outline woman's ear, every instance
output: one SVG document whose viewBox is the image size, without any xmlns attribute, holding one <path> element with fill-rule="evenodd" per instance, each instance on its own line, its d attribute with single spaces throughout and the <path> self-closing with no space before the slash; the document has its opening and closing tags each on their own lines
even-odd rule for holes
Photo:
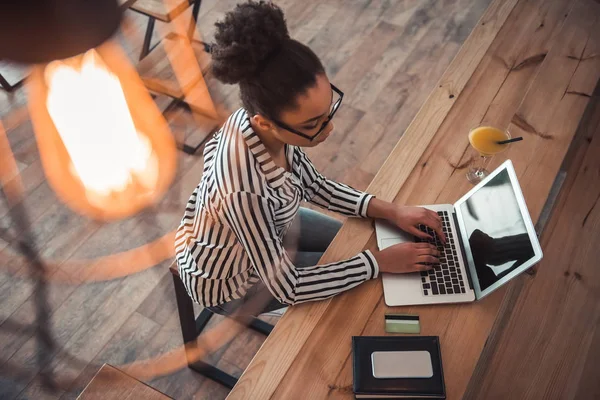
<svg viewBox="0 0 600 400">
<path fill-rule="evenodd" d="M 265 131 L 270 131 L 274 129 L 275 129 L 275 126 L 272 122 L 261 115 L 260 114 L 256 114 L 251 118 L 253 125 L 259 128 L 260 130 Z"/>
</svg>

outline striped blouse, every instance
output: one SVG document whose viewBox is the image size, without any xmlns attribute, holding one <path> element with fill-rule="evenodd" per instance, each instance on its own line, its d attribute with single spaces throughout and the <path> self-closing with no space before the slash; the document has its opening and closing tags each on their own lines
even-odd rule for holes
<svg viewBox="0 0 600 400">
<path fill-rule="evenodd" d="M 176 235 L 175 246 L 179 272 L 190 297 L 202 306 L 212 306 L 243 297 L 250 287 L 262 280 L 277 300 L 290 305 L 327 298 L 352 288 L 367 280 L 377 278 L 378 266 L 370 251 L 364 251 L 344 261 L 302 268 L 296 268 L 283 247 L 283 239 L 303 200 L 345 215 L 365 217 L 371 196 L 344 185 L 327 179 L 318 173 L 303 151 L 297 147 L 286 145 L 286 155 L 292 172 L 275 165 L 267 150 L 251 127 L 248 115 L 243 108 L 231 115 L 219 132 L 205 145 L 203 178 L 191 195 Z"/>
</svg>

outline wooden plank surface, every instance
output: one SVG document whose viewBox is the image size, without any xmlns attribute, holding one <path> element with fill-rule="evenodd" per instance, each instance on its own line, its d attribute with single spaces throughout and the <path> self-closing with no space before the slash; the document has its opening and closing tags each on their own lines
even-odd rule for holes
<svg viewBox="0 0 600 400">
<path fill-rule="evenodd" d="M 520 299 L 497 327 L 494 340 L 490 341 L 485 362 L 478 366 L 482 371 L 473 378 L 465 399 L 489 398 L 508 398 L 531 399 L 556 398 L 595 399 L 600 394 L 596 367 L 591 365 L 591 360 L 598 358 L 598 319 L 600 315 L 598 296 L 599 271 L 597 261 L 600 255 L 593 230 L 600 228 L 600 213 L 595 206 L 600 195 L 600 175 L 592 172 L 600 170 L 600 84 L 579 128 L 570 163 L 566 168 L 567 179 L 542 238 L 542 246 L 545 250 L 545 256 L 534 275 L 527 276 L 515 283 L 515 290 L 520 291 Z"/>
<path fill-rule="evenodd" d="M 94 400 L 98 399 L 107 400 L 125 400 L 129 399 L 166 400 L 171 398 L 133 378 L 108 364 L 104 364 L 100 370 L 83 392 L 78 398 L 81 400 Z"/>
<path fill-rule="evenodd" d="M 133 3 L 129 7 L 133 10 L 155 18 L 164 22 L 170 22 L 186 10 L 190 6 L 190 2 L 187 0 L 133 0 Z"/>
<path fill-rule="evenodd" d="M 118 4 L 120 8 L 124 10 L 128 8 L 134 3 L 138 0 L 118 0 Z"/>
<path fill-rule="evenodd" d="M 519 135 L 528 133 L 514 123 L 516 114 L 541 126 L 526 136 L 526 142 L 509 150 L 506 157 L 513 159 L 533 218 L 537 219 L 589 97 L 574 94 L 565 98 L 572 81 L 581 81 L 585 91 L 595 86 L 600 69 L 582 56 L 597 27 L 598 6 L 591 1 L 578 1 L 573 11 L 569 2 L 556 1 L 545 9 L 545 2 L 521 2 L 508 20 L 483 19 L 480 26 L 489 25 L 493 21 L 505 26 L 491 46 L 482 50 L 490 57 L 480 57 L 475 66 L 478 70 L 463 81 L 453 78 L 466 73 L 463 68 L 450 68 L 441 82 L 368 189 L 384 199 L 392 198 L 402 204 L 424 204 L 454 201 L 469 188 L 460 165 L 469 158 L 467 136 L 469 124 L 478 125 L 485 117 L 498 124 L 503 122 Z M 368 282 L 349 293 L 318 304 L 295 307 L 288 311 L 231 394 L 230 398 L 248 398 L 272 395 L 276 398 L 298 398 L 299 394 L 313 398 L 351 398 L 350 336 L 355 335 L 380 335 L 384 333 L 381 321 L 385 310 L 379 282 Z M 421 317 L 424 333 L 441 336 L 449 398 L 461 398 L 466 388 L 503 300 L 505 287 L 477 304 L 393 309 L 393 311 L 418 312 Z M 371 225 L 363 221 L 352 221 L 346 224 L 324 257 L 324 261 L 341 259 L 356 251 L 374 244 Z M 505 118 L 506 113 L 486 114 L 488 109 L 510 74 L 536 67 L 541 62 L 538 74 L 527 73 L 529 84 L 514 97 L 507 96 L 506 107 L 514 112 L 510 119 Z M 550 47 L 547 57 L 529 58 L 525 65 L 509 64 L 497 56 L 512 56 L 514 60 L 545 43 Z M 453 109 L 436 116 L 436 105 L 443 104 L 443 98 L 457 99 Z M 542 37 L 530 34 L 541 25 L 535 16 L 540 14 L 550 22 Z M 457 58 L 469 59 L 469 38 Z M 415 132 L 425 133 L 424 145 L 418 141 Z M 431 144 L 427 140 L 428 128 L 436 135 Z M 269 360 L 276 353 L 278 362 L 270 365 Z M 568 17 L 564 23 L 559 10 L 565 11 Z M 412 131 L 415 136 L 413 142 L 406 139 Z M 431 127 L 432 119 L 437 117 L 439 123 Z M 524 47 L 530 37 L 535 41 Z M 487 68 L 498 62 L 497 68 Z M 447 91 L 441 97 L 440 89 Z"/>
<path fill-rule="evenodd" d="M 487 300 L 483 307 L 479 307 L 471 312 L 449 312 L 441 312 L 439 308 L 431 309 L 419 307 L 422 320 L 429 318 L 436 318 L 429 333 L 444 331 L 442 343 L 447 343 L 443 347 L 445 364 L 463 366 L 477 359 L 479 350 L 483 347 L 486 335 L 468 335 L 474 332 L 480 333 L 485 330 L 486 324 L 494 320 L 488 317 L 493 314 L 492 310 L 497 309 L 497 302 Z M 534 89 L 538 87 L 546 88 L 563 79 L 563 85 L 554 86 L 552 91 L 545 91 L 546 96 L 562 96 L 574 69 L 557 64 L 567 49 L 577 51 L 577 45 L 583 46 L 593 30 L 596 9 L 591 9 L 584 2 L 580 2 L 579 7 L 572 15 L 568 29 L 564 31 L 565 40 L 556 43 L 556 51 L 552 52 L 547 65 L 548 77 L 541 73 L 532 85 Z M 428 163 L 426 170 L 419 170 L 418 178 L 420 182 L 428 182 L 428 186 L 413 187 L 405 192 L 410 193 L 407 199 L 408 204 L 419 204 L 455 200 L 468 189 L 462 173 L 444 177 L 437 165 Z M 531 167 L 530 171 L 535 180 L 523 182 L 523 176 L 521 176 L 525 194 L 527 199 L 535 198 L 540 204 L 529 205 L 535 219 L 545 199 L 544 189 L 548 190 L 555 174 L 550 167 L 541 171 Z M 561 125 L 555 125 L 553 137 L 565 136 L 564 144 L 569 142 L 585 106 L 585 102 L 576 108 L 566 107 L 567 113 L 557 116 L 556 122 L 561 121 Z M 565 145 L 544 146 L 544 153 L 535 139 L 530 145 L 534 148 L 538 147 L 536 154 L 542 159 L 554 160 L 554 169 L 560 165 L 555 161 L 561 159 L 566 149 Z M 451 368 L 451 373 L 448 379 L 448 387 L 451 399 L 461 397 L 452 386 L 461 381 L 460 372 L 462 368 Z M 432 144 L 432 154 L 424 156 L 418 165 L 423 165 L 432 159 L 438 158 L 443 161 L 446 155 L 443 150 L 446 146 Z M 367 324 L 362 334 L 382 334 L 380 324 Z M 336 388 L 347 388 L 351 381 L 348 372 L 340 382 L 336 382 L 332 385 Z M 519 156 L 510 155 L 506 156 L 515 159 L 527 160 L 527 153 L 532 151 L 523 146 L 514 146 L 524 153 Z M 443 191 L 437 192 L 434 178 L 441 176 L 447 183 Z M 459 135 L 448 133 L 440 136 L 456 143 Z M 333 322 L 322 319 L 319 323 L 320 327 L 335 326 Z M 382 317 L 384 307 L 381 301 L 374 313 Z M 591 82 L 598 81 L 597 68 L 590 78 Z M 543 120 L 543 110 L 537 108 L 536 116 Z M 545 110 L 548 119 L 556 109 Z M 331 313 L 343 313 L 341 304 L 337 310 L 331 310 Z M 457 344 L 468 342 L 470 345 L 465 353 L 465 347 Z M 554 74 L 563 69 L 560 78 Z M 347 300 L 343 305 L 353 309 Z M 535 158 L 531 165 L 540 165 Z M 400 311 L 416 312 L 416 309 L 404 310 Z M 550 80 L 550 71 L 554 71 L 553 78 Z M 447 321 L 443 320 L 444 313 L 448 315 Z M 322 356 L 327 359 L 327 349 Z M 309 348 L 308 341 L 303 351 Z M 310 344 L 317 347 L 316 341 Z M 549 163 L 540 164 L 549 167 Z M 371 303 L 375 303 L 375 299 L 370 299 Z M 494 301 L 501 297 L 496 295 Z M 548 157 L 540 156 L 546 153 Z M 523 103 L 527 104 L 527 97 Z M 456 363 L 452 358 L 456 356 Z M 469 371 L 468 366 L 464 370 Z M 462 378 L 468 378 L 468 374 Z"/>
</svg>

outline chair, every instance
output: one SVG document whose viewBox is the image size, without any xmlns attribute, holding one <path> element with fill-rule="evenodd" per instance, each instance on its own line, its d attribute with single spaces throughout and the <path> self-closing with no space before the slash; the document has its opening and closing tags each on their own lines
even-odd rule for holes
<svg viewBox="0 0 600 400">
<path fill-rule="evenodd" d="M 8 93 L 11 93 L 23 85 L 25 78 L 24 78 L 13 84 L 10 84 L 0 73 L 0 87 Z"/>
<path fill-rule="evenodd" d="M 12 93 L 18 89 L 24 84 L 27 74 L 28 66 L 22 65 L 0 60 L 0 89 L 1 89 L 8 93 Z M 16 81 L 15 83 L 11 83 L 8 81 Z"/>
<path fill-rule="evenodd" d="M 201 4 L 201 0 L 172 0 L 168 1 L 162 0 L 136 0 L 129 8 L 134 11 L 149 17 L 142 49 L 140 56 L 140 60 L 146 57 L 153 49 L 151 49 L 151 41 L 154 29 L 155 23 L 157 19 L 163 22 L 168 23 L 172 21 L 180 15 L 191 6 L 193 7 L 192 12 L 193 21 L 189 29 L 189 34 L 191 39 L 197 20 Z"/>
<path fill-rule="evenodd" d="M 210 309 L 204 308 L 196 318 L 193 307 L 193 302 L 186 290 L 181 279 L 175 261 L 169 268 L 173 279 L 180 322 L 189 368 L 231 389 L 236 384 L 238 379 L 220 369 L 201 360 L 192 360 L 188 357 L 189 351 L 195 347 L 195 340 L 202 332 L 214 314 Z M 249 326 L 252 329 L 268 337 L 274 326 L 257 318 L 253 318 Z"/>
<path fill-rule="evenodd" d="M 151 93 L 167 96 L 172 99 L 170 103 L 162 112 L 166 116 L 177 107 L 182 106 L 195 115 L 196 123 L 201 131 L 200 137 L 195 138 L 195 143 L 189 143 L 189 140 L 178 143 L 178 147 L 186 153 L 194 155 L 203 144 L 218 128 L 217 117 L 214 113 L 214 105 L 205 83 L 205 78 L 210 68 L 210 55 L 206 53 L 204 45 L 195 39 L 189 42 L 175 33 L 171 32 L 165 36 L 148 57 L 144 58 L 138 65 L 137 69 L 144 84 Z M 185 68 L 186 66 L 199 63 L 199 68 Z M 191 44 L 191 52 L 189 48 L 187 42 Z"/>
<path fill-rule="evenodd" d="M 195 155 L 207 140 L 218 130 L 217 115 L 205 82 L 205 77 L 210 67 L 210 46 L 202 41 L 194 39 L 194 36 L 201 0 L 137 0 L 128 7 L 134 11 L 148 16 L 149 20 L 139 63 L 137 69 L 144 84 L 153 95 L 163 95 L 172 99 L 169 104 L 163 111 L 166 118 L 176 107 L 183 107 L 193 114 L 200 132 L 190 140 L 185 138 L 177 143 L 178 147 L 186 154 Z M 192 16 L 186 38 L 182 37 L 181 33 L 170 32 L 158 43 L 150 49 L 150 43 L 156 19 L 168 23 L 172 21 L 183 13 L 192 5 Z M 199 63 L 199 68 L 185 68 L 194 63 Z M 188 51 L 191 44 L 192 52 Z"/>
</svg>

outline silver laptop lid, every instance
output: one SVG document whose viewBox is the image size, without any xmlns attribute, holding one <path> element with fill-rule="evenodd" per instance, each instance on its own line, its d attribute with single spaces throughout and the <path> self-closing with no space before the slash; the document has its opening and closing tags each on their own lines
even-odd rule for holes
<svg viewBox="0 0 600 400">
<path fill-rule="evenodd" d="M 479 299 L 489 294 L 542 259 L 543 254 L 511 161 L 507 160 L 499 167 L 458 201 L 454 205 L 475 295 Z"/>
</svg>

